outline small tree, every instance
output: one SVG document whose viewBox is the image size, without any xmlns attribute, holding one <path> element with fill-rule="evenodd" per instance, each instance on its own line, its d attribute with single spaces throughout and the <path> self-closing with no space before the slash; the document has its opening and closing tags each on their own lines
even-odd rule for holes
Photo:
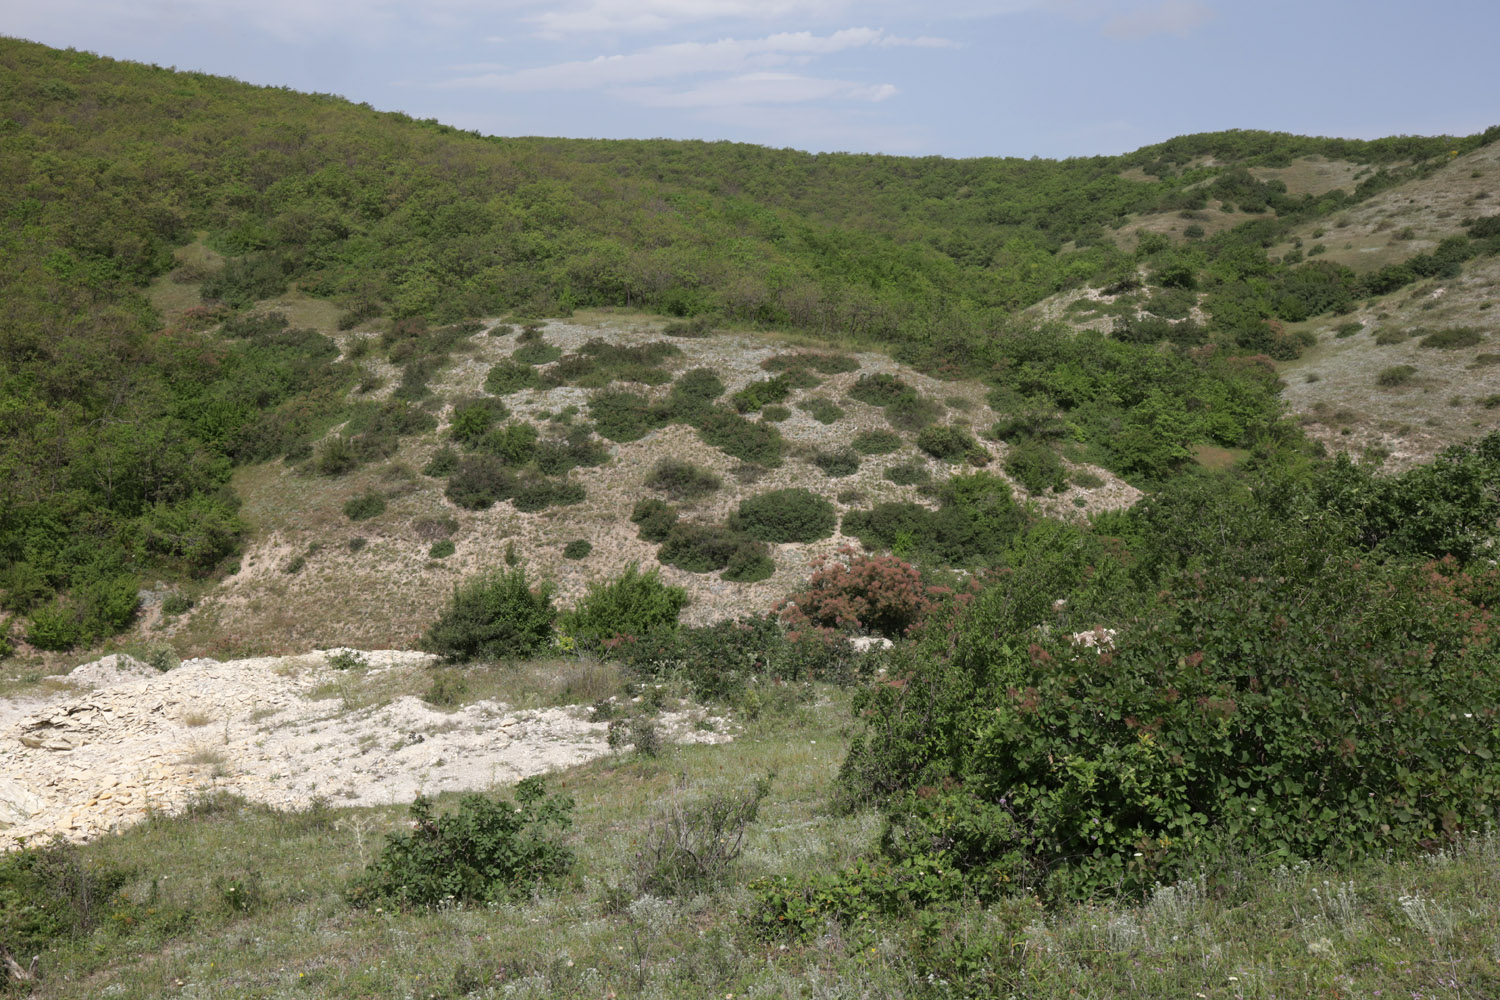
<svg viewBox="0 0 1500 1000">
<path fill-rule="evenodd" d="M 637 638 L 676 629 L 680 612 L 687 602 L 686 589 L 661 583 L 656 567 L 644 573 L 632 562 L 618 579 L 593 583 L 575 609 L 564 617 L 564 629 L 584 646 L 597 648 L 607 641 L 622 636 Z"/>
<path fill-rule="evenodd" d="M 546 646 L 551 639 L 556 613 L 552 603 L 553 585 L 544 582 L 533 590 L 528 584 L 523 567 L 492 573 L 457 584 L 448 609 L 423 637 L 422 649 L 442 656 L 450 662 L 462 662 L 480 658 L 516 657 L 529 655 Z"/>
<path fill-rule="evenodd" d="M 811 625 L 850 631 L 866 630 L 899 639 L 911 628 L 926 619 L 939 605 L 938 595 L 928 588 L 915 566 L 893 556 L 870 556 L 859 553 L 850 546 L 840 551 L 846 561 L 822 561 L 817 563 L 807 590 L 790 596 L 778 611 L 789 626 Z"/>
</svg>

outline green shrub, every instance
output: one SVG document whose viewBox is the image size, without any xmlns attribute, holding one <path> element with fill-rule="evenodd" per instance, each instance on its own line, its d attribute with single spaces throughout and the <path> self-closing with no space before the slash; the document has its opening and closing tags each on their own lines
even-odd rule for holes
<svg viewBox="0 0 1500 1000">
<path fill-rule="evenodd" d="M 1419 342 L 1419 346 L 1426 348 L 1457 349 L 1475 346 L 1484 340 L 1483 334 L 1477 329 L 1470 327 L 1457 327 L 1431 332 L 1424 336 Z"/>
<path fill-rule="evenodd" d="M 168 616 L 174 616 L 182 614 L 190 610 L 195 605 L 193 601 L 181 593 L 173 592 L 164 598 L 161 606 L 162 614 Z"/>
<path fill-rule="evenodd" d="M 872 406 L 883 407 L 894 402 L 906 393 L 913 392 L 908 385 L 895 376 L 887 373 L 860 376 L 849 392 L 849 397 Z"/>
<path fill-rule="evenodd" d="M 648 488 L 660 491 L 680 502 L 695 500 L 711 494 L 720 489 L 722 481 L 718 475 L 691 462 L 664 457 L 657 463 L 646 479 L 645 484 Z"/>
<path fill-rule="evenodd" d="M 29 956 L 47 953 L 66 939 L 88 933 L 119 907 L 119 892 L 131 875 L 126 871 L 81 858 L 78 847 L 58 840 L 47 846 L 26 846 L 0 855 L 0 945 L 12 950 L 17 960 L 24 965 Z"/>
<path fill-rule="evenodd" d="M 606 390 L 594 394 L 589 403 L 590 417 L 598 433 L 603 437 L 616 442 L 625 443 L 638 440 L 663 423 L 661 416 L 643 395 L 625 390 Z"/>
<path fill-rule="evenodd" d="M 799 352 L 791 354 L 778 355 L 768 358 L 760 364 L 764 370 L 776 372 L 791 372 L 810 369 L 826 374 L 836 374 L 856 371 L 860 366 L 858 360 L 848 355 L 822 354 L 807 352 Z"/>
<path fill-rule="evenodd" d="M 758 541 L 747 539 L 740 542 L 731 553 L 720 579 L 736 583 L 754 583 L 770 578 L 775 572 L 776 567 L 765 543 Z"/>
<path fill-rule="evenodd" d="M 1379 372 L 1376 379 L 1377 384 L 1383 387 L 1398 387 L 1410 383 L 1418 372 L 1414 366 L 1406 365 L 1389 366 Z"/>
<path fill-rule="evenodd" d="M 1067 474 L 1059 457 L 1049 446 L 1037 440 L 1026 440 L 1011 449 L 1005 460 L 1004 469 L 1030 493 L 1036 495 L 1050 490 L 1061 491 L 1067 487 Z"/>
<path fill-rule="evenodd" d="M 491 572 L 458 584 L 445 612 L 423 637 L 422 648 L 455 663 L 481 658 L 524 657 L 544 648 L 551 640 L 555 615 L 551 584 L 543 583 L 534 590 L 528 584 L 523 567 L 507 571 Z"/>
<path fill-rule="evenodd" d="M 829 501 L 805 489 L 789 488 L 760 494 L 747 498 L 740 503 L 732 525 L 753 538 L 771 543 L 810 542 L 832 536 L 837 522 L 835 509 Z"/>
<path fill-rule="evenodd" d="M 510 498 L 516 489 L 516 477 L 495 455 L 481 453 L 464 457 L 449 478 L 445 493 L 448 499 L 458 506 L 472 510 L 486 509 L 495 503 Z"/>
<path fill-rule="evenodd" d="M 757 819 L 759 807 L 769 791 L 773 776 L 768 775 L 747 788 L 730 791 L 717 791 L 684 801 L 675 796 L 669 799 L 648 824 L 631 864 L 636 891 L 660 897 L 683 898 L 725 887 L 730 881 L 743 848 L 747 827 Z"/>
<path fill-rule="evenodd" d="M 422 471 L 424 475 L 434 478 L 445 478 L 453 474 L 457 469 L 460 461 L 460 457 L 457 451 L 450 447 L 444 447 L 434 454 Z"/>
<path fill-rule="evenodd" d="M 563 557 L 570 560 L 582 560 L 592 553 L 592 543 L 585 539 L 577 539 L 567 543 L 563 550 Z"/>
<path fill-rule="evenodd" d="M 881 430 L 863 432 L 855 436 L 851 443 L 854 450 L 862 455 L 884 455 L 899 450 L 903 443 L 901 436 L 891 431 Z"/>
<path fill-rule="evenodd" d="M 690 401 L 702 404 L 710 404 L 719 398 L 725 390 L 723 383 L 712 369 L 698 368 L 686 372 L 677 379 L 672 388 L 669 398 L 675 403 L 685 403 Z"/>
<path fill-rule="evenodd" d="M 705 443 L 745 462 L 767 467 L 780 466 L 784 442 L 776 428 L 768 424 L 752 422 L 731 411 L 716 407 L 706 412 L 698 424 L 699 434 Z"/>
<path fill-rule="evenodd" d="M 366 520 L 381 515 L 386 509 L 386 500 L 381 494 L 374 492 L 367 492 L 361 496 L 348 500 L 343 507 L 343 512 L 352 521 Z"/>
<path fill-rule="evenodd" d="M 509 360 L 502 360 L 491 367 L 486 377 L 485 390 L 497 396 L 508 395 L 521 390 L 537 387 L 540 383 L 536 370 L 532 367 Z"/>
<path fill-rule="evenodd" d="M 442 539 L 431 544 L 428 555 L 433 559 L 442 559 L 447 557 L 453 555 L 456 550 L 455 543 L 450 539 Z"/>
<path fill-rule="evenodd" d="M 547 364 L 558 360 L 562 355 L 561 349 L 540 339 L 535 339 L 518 347 L 511 355 L 512 361 L 531 366 L 537 366 Z"/>
<path fill-rule="evenodd" d="M 638 525 L 639 537 L 643 540 L 654 542 L 663 542 L 679 518 L 677 509 L 661 500 L 648 499 L 637 502 L 632 512 L 630 521 Z"/>
<path fill-rule="evenodd" d="M 814 419 L 823 424 L 831 424 L 839 420 L 845 415 L 844 411 L 828 398 L 819 396 L 806 399 L 798 404 L 798 408 L 806 412 Z"/>
<path fill-rule="evenodd" d="M 899 430 L 916 431 L 926 427 L 941 417 L 943 410 L 942 405 L 913 391 L 905 391 L 883 409 L 884 414 L 888 422 Z"/>
<path fill-rule="evenodd" d="M 935 425 L 924 428 L 918 435 L 916 441 L 918 448 L 937 459 L 952 462 L 960 461 L 971 451 L 979 447 L 978 443 L 966 429 L 953 425 Z"/>
<path fill-rule="evenodd" d="M 1336 328 L 1334 336 L 1338 339 L 1344 339 L 1359 334 L 1364 328 L 1364 324 L 1359 321 L 1347 321 L 1339 324 Z"/>
<path fill-rule="evenodd" d="M 450 423 L 449 436 L 457 442 L 471 447 L 477 445 L 496 420 L 505 418 L 508 414 L 507 408 L 498 400 L 481 400 L 467 403 L 454 409 Z"/>
<path fill-rule="evenodd" d="M 940 508 L 934 511 L 915 503 L 886 502 L 865 511 L 850 511 L 843 518 L 843 532 L 872 547 L 888 548 L 899 557 L 916 556 L 935 563 L 953 566 L 978 566 L 994 564 L 1005 552 L 1026 520 L 1023 511 L 1014 503 L 1009 485 L 1002 479 L 984 472 L 949 478 L 936 490 Z"/>
<path fill-rule="evenodd" d="M 818 451 L 811 461 L 830 478 L 842 478 L 853 474 L 859 469 L 861 460 L 858 454 L 850 449 L 845 448 L 830 452 Z"/>
<path fill-rule="evenodd" d="M 753 382 L 733 394 L 729 399 L 736 411 L 742 414 L 758 410 L 770 404 L 782 403 L 790 396 L 792 389 L 790 381 L 786 376 L 777 376 L 770 379 Z"/>
<path fill-rule="evenodd" d="M 658 551 L 657 559 L 664 564 L 671 565 L 688 572 L 703 573 L 725 569 L 747 538 L 740 532 L 723 526 L 678 522 L 670 528 Z"/>
<path fill-rule="evenodd" d="M 1386 328 L 1381 330 L 1376 334 L 1375 341 L 1376 346 L 1388 346 L 1406 341 L 1410 336 L 1409 331 L 1396 328 Z"/>
<path fill-rule="evenodd" d="M 572 801 L 563 795 L 547 796 L 544 780 L 533 776 L 516 784 L 515 803 L 478 794 L 462 795 L 456 812 L 434 816 L 429 800 L 421 796 L 411 805 L 412 831 L 390 834 L 379 858 L 351 883 L 347 895 L 351 904 L 364 909 L 382 902 L 402 908 L 433 907 L 447 903 L 493 902 L 529 895 L 540 885 L 567 873 L 573 863 L 573 853 L 562 843 L 561 836 L 571 825 Z"/>
<path fill-rule="evenodd" d="M 777 404 L 771 404 L 761 408 L 761 420 L 768 423 L 777 423 L 782 422 L 790 418 L 792 411 L 787 407 Z"/>
<path fill-rule="evenodd" d="M 568 506 L 583 502 L 586 498 L 586 489 L 580 482 L 564 479 L 535 479 L 518 484 L 511 499 L 516 510 L 523 512 L 537 512 L 553 506 Z"/>
<path fill-rule="evenodd" d="M 643 572 L 632 562 L 621 576 L 612 581 L 592 583 L 573 611 L 563 617 L 562 628 L 576 639 L 584 648 L 599 649 L 609 640 L 625 637 L 639 638 L 675 629 L 682 609 L 688 601 L 684 588 L 663 584 L 656 568 Z"/>
<path fill-rule="evenodd" d="M 898 485 L 917 485 L 928 482 L 931 477 L 925 465 L 918 463 L 906 463 L 898 465 L 887 467 L 884 473 L 884 478 Z"/>
<path fill-rule="evenodd" d="M 698 338 L 707 336 L 713 331 L 713 319 L 708 316 L 698 316 L 688 320 L 672 321 L 667 323 L 663 328 L 663 333 L 669 336 L 688 338 Z"/>
</svg>

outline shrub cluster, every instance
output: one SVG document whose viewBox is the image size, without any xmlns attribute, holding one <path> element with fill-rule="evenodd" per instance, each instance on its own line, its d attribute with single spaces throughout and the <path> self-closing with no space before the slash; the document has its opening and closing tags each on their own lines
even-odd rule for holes
<svg viewBox="0 0 1500 1000">
<path fill-rule="evenodd" d="M 830 478 L 844 478 L 858 471 L 861 463 L 860 456 L 850 448 L 843 448 L 832 451 L 817 451 L 811 461 Z"/>
<path fill-rule="evenodd" d="M 831 424 L 842 418 L 845 414 L 843 410 L 827 397 L 818 396 L 804 400 L 798 404 L 798 408 L 809 414 L 812 418 L 823 424 Z"/>
<path fill-rule="evenodd" d="M 454 662 L 527 656 L 545 647 L 551 640 L 556 613 L 552 601 L 552 586 L 546 582 L 533 589 L 528 583 L 524 568 L 489 573 L 457 584 L 448 607 L 422 638 L 422 648 Z"/>
<path fill-rule="evenodd" d="M 1024 441 L 1011 449 L 1004 463 L 1004 470 L 1014 478 L 1031 494 L 1040 494 L 1049 490 L 1060 491 L 1067 487 L 1067 476 L 1061 460 L 1051 448 L 1039 440 L 1032 439 Z"/>
<path fill-rule="evenodd" d="M 656 568 L 643 572 L 633 562 L 621 576 L 611 581 L 593 583 L 573 611 L 563 616 L 562 628 L 576 640 L 582 648 L 601 649 L 608 642 L 627 637 L 636 639 L 675 629 L 682 609 L 688 601 L 684 588 L 663 584 Z"/>
<path fill-rule="evenodd" d="M 788 488 L 750 496 L 742 501 L 732 522 L 733 526 L 753 538 L 772 543 L 809 542 L 832 536 L 837 522 L 835 509 L 829 501 L 803 488 Z"/>
<path fill-rule="evenodd" d="M 902 438 L 894 432 L 883 430 L 860 432 L 851 443 L 852 448 L 857 452 L 864 455 L 882 455 L 891 453 L 898 450 L 902 445 Z"/>
<path fill-rule="evenodd" d="M 961 567 L 991 565 L 1001 557 L 1025 521 L 1025 514 L 1013 500 L 1009 485 L 1001 478 L 983 472 L 949 478 L 937 490 L 940 507 L 936 512 L 916 503 L 886 502 L 865 511 L 849 511 L 844 517 L 842 531 L 869 546 L 886 548 L 900 556 L 913 556 L 938 564 Z"/>
<path fill-rule="evenodd" d="M 837 558 L 816 561 L 807 590 L 790 595 L 777 613 L 793 628 L 812 626 L 859 633 L 872 632 L 897 640 L 928 618 L 938 607 L 945 591 L 928 585 L 914 566 L 893 556 L 869 556 L 846 547 Z"/>
<path fill-rule="evenodd" d="M 916 438 L 917 446 L 923 451 L 937 459 L 950 462 L 960 461 L 966 456 L 980 448 L 978 443 L 967 430 L 955 425 L 934 425 L 923 428 Z"/>
<path fill-rule="evenodd" d="M 732 395 L 729 400 L 737 412 L 744 413 L 760 410 L 768 405 L 781 403 L 788 399 L 792 391 L 791 379 L 783 375 L 750 383 Z"/>
<path fill-rule="evenodd" d="M 669 458 L 664 458 L 656 464 L 644 482 L 648 488 L 660 491 L 679 502 L 686 502 L 698 499 L 716 492 L 722 485 L 722 480 L 717 474 L 687 461 Z"/>
</svg>

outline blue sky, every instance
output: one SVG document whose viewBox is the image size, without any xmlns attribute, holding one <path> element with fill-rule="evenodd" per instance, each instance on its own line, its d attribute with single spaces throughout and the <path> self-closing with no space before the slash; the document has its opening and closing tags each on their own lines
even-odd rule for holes
<svg viewBox="0 0 1500 1000">
<path fill-rule="evenodd" d="M 1059 156 L 1117 153 L 1187 132 L 1250 127 L 1363 138 L 1402 133 L 1471 133 L 1500 122 L 1500 77 L 1492 51 L 1500 32 L 1500 5 L 1490 0 L 1255 0 L 459 0 L 0 0 L 0 34 L 249 81 L 328 93 L 490 134 L 725 139 L 805 149 L 957 156 Z"/>
</svg>

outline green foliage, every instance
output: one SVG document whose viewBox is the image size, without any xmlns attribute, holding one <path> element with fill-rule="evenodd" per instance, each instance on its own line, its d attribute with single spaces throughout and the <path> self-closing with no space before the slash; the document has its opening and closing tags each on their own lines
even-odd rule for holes
<svg viewBox="0 0 1500 1000">
<path fill-rule="evenodd" d="M 798 408 L 806 412 L 814 419 L 823 424 L 831 424 L 844 417 L 844 411 L 829 399 L 825 397 L 818 396 L 807 399 L 798 404 Z"/>
<path fill-rule="evenodd" d="M 485 386 L 486 391 L 498 396 L 508 395 L 525 389 L 534 388 L 540 385 L 540 380 L 534 367 L 507 359 L 492 365 L 486 377 Z"/>
<path fill-rule="evenodd" d="M 1483 332 L 1471 327 L 1456 327 L 1427 333 L 1419 342 L 1419 346 L 1428 348 L 1455 349 L 1475 346 L 1484 341 Z"/>
<path fill-rule="evenodd" d="M 732 525 L 757 540 L 774 543 L 800 542 L 805 543 L 832 536 L 837 520 L 833 505 L 822 497 L 801 488 L 788 488 L 755 495 L 741 501 Z"/>
<path fill-rule="evenodd" d="M 498 400 L 478 400 L 455 406 L 450 422 L 449 435 L 452 439 L 467 447 L 474 447 L 483 439 L 495 421 L 505 419 L 509 410 Z"/>
<path fill-rule="evenodd" d="M 861 460 L 859 454 L 848 448 L 843 448 L 833 451 L 817 451 L 811 462 L 831 478 L 842 478 L 853 474 L 859 469 Z"/>
<path fill-rule="evenodd" d="M 883 407 L 898 400 L 905 393 L 911 391 L 909 386 L 896 377 L 887 373 L 879 373 L 871 375 L 862 375 L 849 391 L 849 397 L 872 406 Z"/>
<path fill-rule="evenodd" d="M 386 502 L 384 496 L 376 492 L 367 492 L 346 502 L 343 507 L 344 514 L 352 521 L 358 521 L 370 519 L 384 513 L 386 509 Z"/>
<path fill-rule="evenodd" d="M 502 460 L 491 454 L 480 453 L 463 457 L 449 478 L 445 493 L 448 499 L 458 506 L 471 510 L 482 510 L 513 496 L 517 487 L 515 475 Z"/>
<path fill-rule="evenodd" d="M 658 461 L 644 482 L 647 488 L 660 491 L 679 502 L 692 501 L 712 494 L 720 489 L 722 481 L 718 475 L 690 462 L 669 458 L 665 458 Z"/>
<path fill-rule="evenodd" d="M 658 561 L 689 572 L 702 573 L 724 570 L 737 555 L 744 561 L 741 551 L 747 543 L 756 544 L 741 532 L 725 526 L 678 522 L 670 527 L 658 551 Z"/>
<path fill-rule="evenodd" d="M 663 501 L 655 499 L 646 499 L 638 502 L 632 510 L 631 521 L 639 526 L 639 537 L 644 540 L 654 542 L 663 542 L 679 518 L 677 509 Z"/>
<path fill-rule="evenodd" d="M 573 611 L 563 616 L 561 627 L 585 648 L 600 649 L 608 642 L 623 637 L 641 638 L 676 628 L 680 612 L 688 601 L 685 589 L 661 583 L 658 568 L 640 572 L 638 566 L 632 562 L 621 576 L 611 581 L 593 583 Z"/>
<path fill-rule="evenodd" d="M 944 461 L 955 462 L 959 461 L 972 452 L 979 449 L 979 444 L 966 429 L 955 425 L 935 425 L 924 428 L 917 436 L 916 443 L 920 449 L 933 457 Z"/>
<path fill-rule="evenodd" d="M 517 783 L 514 803 L 477 794 L 463 795 L 455 812 L 434 816 L 430 802 L 421 796 L 411 806 L 413 830 L 389 835 L 379 858 L 350 884 L 347 895 L 351 905 L 365 909 L 381 902 L 403 908 L 435 907 L 445 903 L 495 902 L 515 898 L 567 873 L 573 864 L 573 855 L 560 838 L 571 827 L 572 800 L 563 795 L 547 795 L 544 780 L 536 776 Z"/>
<path fill-rule="evenodd" d="M 784 442 L 776 428 L 769 424 L 749 421 L 731 410 L 715 407 L 704 415 L 698 424 L 699 434 L 705 443 L 743 461 L 770 468 L 780 466 Z"/>
<path fill-rule="evenodd" d="M 1033 439 L 1025 441 L 1011 449 L 1004 462 L 1004 470 L 1019 482 L 1030 494 L 1037 495 L 1049 491 L 1061 491 L 1067 487 L 1067 475 L 1059 456 L 1044 443 Z"/>
<path fill-rule="evenodd" d="M 811 872 L 799 878 L 766 875 L 748 885 L 755 906 L 748 916 L 757 936 L 769 941 L 806 941 L 826 932 L 830 923 L 838 925 L 862 944 L 875 919 L 912 920 L 920 910 L 962 898 L 967 891 L 963 875 L 941 854 L 907 857 L 895 862 L 884 859 L 860 860 L 842 870 Z"/>
<path fill-rule="evenodd" d="M 902 557 L 915 557 L 938 564 L 960 567 L 983 566 L 997 563 L 1025 522 L 1025 515 L 1012 498 L 1010 486 L 1001 478 L 981 472 L 949 478 L 936 490 L 940 508 L 935 511 L 916 503 L 884 502 L 866 511 L 851 511 L 844 516 L 842 531 L 869 546 L 885 548 Z"/>
<path fill-rule="evenodd" d="M 884 407 L 884 414 L 889 423 L 898 430 L 915 431 L 925 428 L 941 417 L 943 410 L 942 405 L 911 390 L 904 391 Z"/>
<path fill-rule="evenodd" d="M 448 608 L 422 639 L 422 649 L 442 656 L 450 662 L 527 656 L 545 647 L 551 640 L 556 613 L 552 603 L 552 586 L 545 582 L 533 590 L 529 585 L 523 567 L 510 570 L 487 573 L 456 585 Z"/>
<path fill-rule="evenodd" d="M 447 557 L 453 555 L 456 550 L 456 544 L 450 539 L 444 539 L 433 542 L 429 549 L 428 556 L 433 559 L 442 559 Z"/>
<path fill-rule="evenodd" d="M 451 476 L 457 469 L 460 463 L 460 457 L 457 451 L 448 446 L 438 450 L 423 468 L 423 474 L 433 478 L 445 478 Z"/>
<path fill-rule="evenodd" d="M 589 414 L 597 432 L 603 437 L 616 442 L 625 443 L 638 440 L 655 428 L 665 425 L 662 417 L 646 398 L 638 393 L 622 390 L 606 390 L 594 394 L 589 403 Z"/>
<path fill-rule="evenodd" d="M 901 436 L 891 431 L 881 430 L 862 432 L 855 436 L 851 443 L 852 448 L 857 452 L 864 455 L 879 455 L 888 454 L 898 450 L 902 445 Z"/>
<path fill-rule="evenodd" d="M 712 792 L 686 801 L 670 800 L 649 823 L 631 865 L 637 891 L 661 897 L 687 897 L 724 887 L 730 880 L 743 849 L 747 829 L 758 817 L 760 805 L 769 793 L 774 775 L 767 775 L 746 788 Z"/>
<path fill-rule="evenodd" d="M 761 409 L 761 421 L 768 423 L 779 423 L 791 418 L 792 412 L 788 407 L 777 404 L 768 404 Z"/>
<path fill-rule="evenodd" d="M 884 478 L 898 485 L 917 485 L 928 482 L 931 477 L 925 465 L 917 463 L 905 463 L 887 467 L 884 473 Z"/>
<path fill-rule="evenodd" d="M 587 558 L 591 553 L 593 548 L 592 543 L 585 539 L 576 539 L 567 543 L 563 549 L 563 557 L 570 560 L 581 560 Z"/>
<path fill-rule="evenodd" d="M 511 360 L 517 363 L 533 366 L 543 365 L 556 361 L 562 357 L 562 350 L 541 339 L 536 339 L 517 348 L 511 355 Z"/>
<path fill-rule="evenodd" d="M 776 355 L 768 358 L 761 363 L 761 367 L 767 371 L 787 373 L 810 370 L 826 374 L 836 374 L 857 371 L 860 366 L 858 360 L 848 355 L 824 354 L 809 352 L 797 352 L 792 354 Z"/>
<path fill-rule="evenodd" d="M 515 510 L 523 512 L 537 512 L 553 506 L 569 506 L 583 502 L 586 498 L 586 489 L 581 483 L 566 479 L 535 478 L 520 482 L 516 486 L 512 499 Z"/>
<path fill-rule="evenodd" d="M 730 397 L 730 401 L 737 412 L 742 413 L 760 410 L 771 404 L 781 403 L 788 399 L 792 390 L 791 381 L 785 376 L 777 376 L 770 379 L 762 380 L 750 383 Z"/>
<path fill-rule="evenodd" d="M 1376 384 L 1382 387 L 1392 388 L 1402 386 L 1411 382 L 1417 373 L 1417 369 L 1410 365 L 1397 365 L 1384 368 L 1377 374 Z"/>
<path fill-rule="evenodd" d="M 83 857 L 77 847 L 58 840 L 47 846 L 28 846 L 0 855 L 0 942 L 24 964 L 28 956 L 45 953 L 69 937 L 83 935 L 97 926 L 117 903 L 119 891 L 128 880 L 130 873 Z"/>
</svg>

